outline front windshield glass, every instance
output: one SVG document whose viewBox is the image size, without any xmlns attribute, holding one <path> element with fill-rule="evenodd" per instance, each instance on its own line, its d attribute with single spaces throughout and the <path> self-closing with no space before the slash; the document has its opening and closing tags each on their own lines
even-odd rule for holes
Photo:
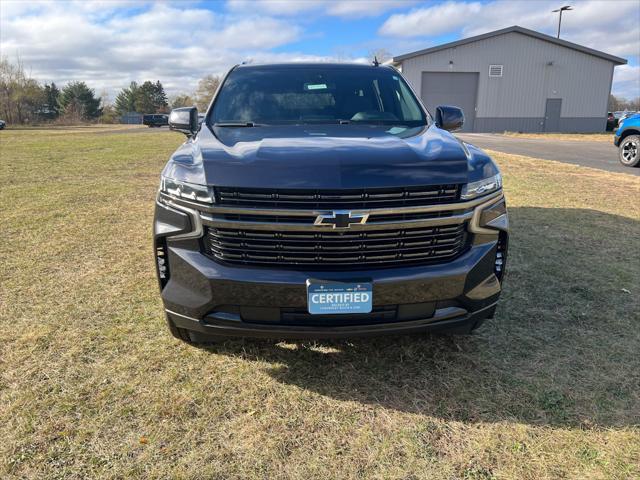
<svg viewBox="0 0 640 480">
<path fill-rule="evenodd" d="M 425 115 L 404 80 L 392 69 L 381 67 L 376 68 L 320 66 L 290 66 L 240 67 L 230 73 L 216 98 L 210 122 L 221 125 L 239 123 L 267 124 L 367 123 L 413 127 L 427 124 Z"/>
</svg>

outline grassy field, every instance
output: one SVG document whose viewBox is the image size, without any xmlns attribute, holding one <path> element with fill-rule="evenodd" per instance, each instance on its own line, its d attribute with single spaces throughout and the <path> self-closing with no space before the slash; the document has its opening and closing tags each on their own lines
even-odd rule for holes
<svg viewBox="0 0 640 480">
<path fill-rule="evenodd" d="M 509 132 L 504 132 L 504 136 L 535 139 L 550 139 L 573 141 L 589 141 L 613 143 L 613 138 L 614 132 L 606 132 L 585 134 L 579 133 L 531 133 Z"/>
<path fill-rule="evenodd" d="M 176 133 L 68 132 L 32 131 L 0 132 L 0 217 L 4 236 L 0 252 L 0 478 L 186 478 L 561 479 L 627 479 L 640 477 L 640 178 L 498 153 L 511 213 L 512 233 L 506 288 L 496 318 L 469 337 L 423 336 L 306 343 L 231 340 L 219 346 L 197 348 L 175 341 L 166 330 L 153 269 L 151 222 L 159 172 L 169 153 L 185 138 Z"/>
</svg>

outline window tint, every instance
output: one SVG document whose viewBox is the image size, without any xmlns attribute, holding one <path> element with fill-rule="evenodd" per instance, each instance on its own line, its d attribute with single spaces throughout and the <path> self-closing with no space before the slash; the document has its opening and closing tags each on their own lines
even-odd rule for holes
<svg viewBox="0 0 640 480">
<path fill-rule="evenodd" d="M 409 126 L 417 126 L 427 123 L 424 115 L 411 91 L 396 72 L 387 68 L 375 68 L 293 67 L 249 67 L 236 69 L 228 76 L 215 101 L 212 116 L 212 123 L 239 122 L 251 122 L 267 124 L 290 123 L 335 123 L 339 121 L 392 124 L 401 124 Z"/>
</svg>

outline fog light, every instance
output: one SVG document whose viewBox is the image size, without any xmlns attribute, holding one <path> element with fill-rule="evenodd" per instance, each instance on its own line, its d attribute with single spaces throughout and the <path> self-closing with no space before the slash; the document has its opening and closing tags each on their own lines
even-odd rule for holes
<svg viewBox="0 0 640 480">
<path fill-rule="evenodd" d="M 505 233 L 501 232 L 498 239 L 496 250 L 496 254 L 494 266 L 494 272 L 497 278 L 501 281 L 504 274 L 504 270 L 506 265 L 507 247 L 507 237 Z"/>
<path fill-rule="evenodd" d="M 155 250 L 156 257 L 158 277 L 160 284 L 161 289 L 163 289 L 167 283 L 170 275 L 167 260 L 166 242 L 160 240 L 156 246 L 156 252 Z"/>
</svg>

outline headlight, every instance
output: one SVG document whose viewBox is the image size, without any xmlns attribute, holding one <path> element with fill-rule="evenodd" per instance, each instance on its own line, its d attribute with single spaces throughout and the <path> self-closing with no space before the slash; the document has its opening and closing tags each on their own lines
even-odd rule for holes
<svg viewBox="0 0 640 480">
<path fill-rule="evenodd" d="M 467 200 L 479 197 L 499 190 L 502 186 L 501 174 L 496 175 L 476 182 L 465 184 L 462 189 L 461 195 L 461 199 Z"/>
<path fill-rule="evenodd" d="M 207 186 L 178 181 L 167 177 L 161 177 L 160 191 L 169 195 L 189 200 L 205 203 L 214 203 L 215 199 L 212 188 Z"/>
</svg>

